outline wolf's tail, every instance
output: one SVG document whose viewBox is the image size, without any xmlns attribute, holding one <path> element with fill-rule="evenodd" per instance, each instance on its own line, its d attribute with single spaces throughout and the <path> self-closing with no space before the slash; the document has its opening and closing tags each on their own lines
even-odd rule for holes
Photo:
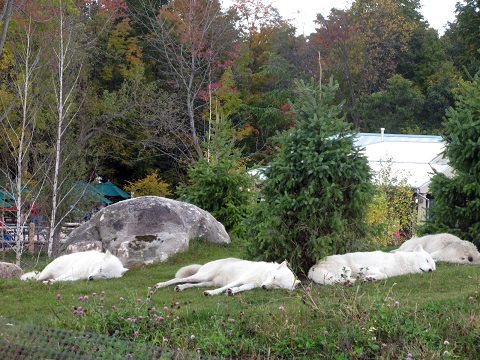
<svg viewBox="0 0 480 360">
<path fill-rule="evenodd" d="M 191 276 L 197 273 L 200 268 L 203 265 L 193 264 L 181 268 L 176 272 L 175 277 L 176 278 L 183 278 Z"/>
<path fill-rule="evenodd" d="M 39 272 L 37 271 L 34 271 L 23 274 L 20 278 L 20 279 L 24 281 L 31 280 L 37 280 L 38 278 Z"/>
</svg>

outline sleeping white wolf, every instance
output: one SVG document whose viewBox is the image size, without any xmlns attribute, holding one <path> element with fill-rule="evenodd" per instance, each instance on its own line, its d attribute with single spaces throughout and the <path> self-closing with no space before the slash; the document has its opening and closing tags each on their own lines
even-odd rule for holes
<svg viewBox="0 0 480 360">
<path fill-rule="evenodd" d="M 61 256 L 55 259 L 45 267 L 41 273 L 32 272 L 24 274 L 21 278 L 23 280 L 36 279 L 34 280 L 51 282 L 60 281 L 72 281 L 84 279 L 94 280 L 95 279 L 120 278 L 128 269 L 124 268 L 120 260 L 108 251 L 104 253 L 94 250 L 91 251 L 79 252 Z"/>
<path fill-rule="evenodd" d="M 425 251 L 420 245 L 412 252 L 404 252 L 388 253 L 380 251 L 347 253 L 342 255 L 335 255 L 329 256 L 319 262 L 309 270 L 308 277 L 316 283 L 326 285 L 337 283 L 352 283 L 358 278 L 362 278 L 366 280 L 379 280 L 394 276 L 402 275 L 411 273 L 430 272 L 436 269 L 435 263 L 430 254 Z"/>
<path fill-rule="evenodd" d="M 260 287 L 264 289 L 270 289 L 281 288 L 292 290 L 300 283 L 288 266 L 286 261 L 280 264 L 276 263 L 248 261 L 234 258 L 228 258 L 209 262 L 203 265 L 189 265 L 178 270 L 174 279 L 156 284 L 157 289 L 171 285 L 182 284 L 176 286 L 175 291 L 181 291 L 187 288 L 208 286 L 220 288 L 205 291 L 203 295 L 216 295 L 225 292 L 230 295 Z"/>
<path fill-rule="evenodd" d="M 470 264 L 480 264 L 480 254 L 476 247 L 473 243 L 463 240 L 454 235 L 446 233 L 442 233 L 438 234 L 434 234 L 408 240 L 401 245 L 399 249 L 393 251 L 391 252 L 402 251 L 412 251 L 416 246 L 421 245 L 426 251 L 430 253 L 435 261 L 441 261 L 453 263 Z"/>
</svg>

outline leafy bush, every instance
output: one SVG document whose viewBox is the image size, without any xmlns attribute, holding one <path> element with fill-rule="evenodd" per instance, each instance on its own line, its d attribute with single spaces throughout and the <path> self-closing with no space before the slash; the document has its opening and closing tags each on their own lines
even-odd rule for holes
<svg viewBox="0 0 480 360">
<path fill-rule="evenodd" d="M 407 183 L 407 179 L 399 173 L 398 174 L 393 172 L 391 160 L 383 163 L 376 177 L 376 181 L 375 192 L 368 207 L 367 216 L 367 221 L 370 226 L 374 245 L 377 248 L 389 246 L 397 246 L 407 238 L 411 236 L 414 227 L 416 223 L 416 211 L 412 201 L 414 193 L 412 189 Z"/>
<path fill-rule="evenodd" d="M 338 86 L 332 82 L 321 90 L 317 85 L 298 82 L 297 87 L 298 98 L 293 107 L 297 117 L 297 126 L 284 135 L 277 155 L 266 170 L 267 179 L 264 184 L 262 195 L 263 199 L 249 221 L 249 253 L 252 257 L 267 260 L 288 260 L 296 271 L 305 271 L 318 260 L 327 255 L 364 248 L 368 245 L 364 241 L 366 233 L 366 210 L 371 188 L 370 181 L 370 170 L 367 160 L 353 144 L 353 134 L 342 115 L 342 104 L 335 104 L 335 96 Z"/>
<path fill-rule="evenodd" d="M 128 192 L 132 193 L 134 197 L 151 195 L 164 197 L 168 197 L 172 195 L 169 184 L 163 181 L 160 177 L 158 170 L 155 170 L 144 178 L 137 180 L 133 182 L 129 182 L 125 188 Z"/>
</svg>

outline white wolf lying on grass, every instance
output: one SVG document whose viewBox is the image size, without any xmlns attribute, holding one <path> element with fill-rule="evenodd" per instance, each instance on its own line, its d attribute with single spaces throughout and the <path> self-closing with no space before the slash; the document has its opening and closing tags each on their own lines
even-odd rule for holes
<svg viewBox="0 0 480 360">
<path fill-rule="evenodd" d="M 416 246 L 421 245 L 426 251 L 430 253 L 435 261 L 441 261 L 453 263 L 468 264 L 480 264 L 480 253 L 473 243 L 463 240 L 454 235 L 446 233 L 441 233 L 439 234 L 434 234 L 408 240 L 401 245 L 399 249 L 391 251 L 393 252 L 400 251 L 412 251 Z"/>
<path fill-rule="evenodd" d="M 104 253 L 94 250 L 91 251 L 79 252 L 61 256 L 55 259 L 45 267 L 42 272 L 32 272 L 24 274 L 20 279 L 27 280 L 31 279 L 48 282 L 65 281 L 72 281 L 86 279 L 90 280 L 97 279 L 120 278 L 128 269 L 124 268 L 120 260 L 108 251 Z"/>
<path fill-rule="evenodd" d="M 230 295 L 260 287 L 264 289 L 270 289 L 281 288 L 292 290 L 300 283 L 288 266 L 286 261 L 280 264 L 276 263 L 248 261 L 234 258 L 227 258 L 209 262 L 203 265 L 189 265 L 178 270 L 174 279 L 156 284 L 157 289 L 171 285 L 182 284 L 176 286 L 175 291 L 181 291 L 187 288 L 209 286 L 220 288 L 205 291 L 203 295 L 216 295 L 225 292 Z"/>
<path fill-rule="evenodd" d="M 388 253 L 380 251 L 347 253 L 342 255 L 335 255 L 329 256 L 319 262 L 309 270 L 308 277 L 316 283 L 326 285 L 337 283 L 352 283 L 358 278 L 366 280 L 378 280 L 385 279 L 392 276 L 402 275 L 411 273 L 428 272 L 434 271 L 436 267 L 435 263 L 431 255 L 418 246 L 414 252 L 404 252 Z"/>
</svg>

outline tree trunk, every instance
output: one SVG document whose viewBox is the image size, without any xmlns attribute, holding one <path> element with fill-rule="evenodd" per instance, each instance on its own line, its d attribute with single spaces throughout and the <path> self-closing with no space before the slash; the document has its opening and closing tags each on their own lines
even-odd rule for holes
<svg viewBox="0 0 480 360">
<path fill-rule="evenodd" d="M 2 56 L 3 52 L 3 48 L 5 43 L 8 30 L 9 21 L 11 17 L 11 14 L 14 0 L 4 0 L 4 8 L 0 17 L 0 21 L 3 21 L 2 30 L 1 34 L 0 35 L 0 59 Z"/>
</svg>

